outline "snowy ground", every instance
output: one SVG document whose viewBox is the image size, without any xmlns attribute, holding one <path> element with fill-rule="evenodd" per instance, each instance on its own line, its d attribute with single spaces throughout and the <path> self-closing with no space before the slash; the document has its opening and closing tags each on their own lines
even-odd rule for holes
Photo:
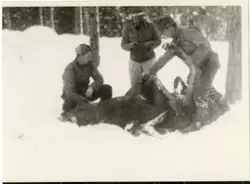
<svg viewBox="0 0 250 184">
<path fill-rule="evenodd" d="M 244 87 L 244 100 L 232 106 L 232 110 L 213 124 L 203 128 L 201 131 L 183 135 L 177 132 L 172 133 L 163 137 L 149 137 L 145 136 L 135 137 L 115 126 L 103 124 L 79 128 L 75 125 L 62 123 L 56 120 L 61 111 L 62 100 L 60 99 L 62 84 L 61 76 L 65 65 L 75 58 L 74 48 L 80 43 L 88 43 L 88 38 L 84 36 L 63 35 L 59 36 L 49 28 L 33 27 L 23 32 L 17 32 L 3 31 L 3 177 L 4 181 L 45 181 L 116 180 L 228 180 L 247 179 L 249 172 L 249 142 L 248 99 L 248 87 Z M 120 47 L 120 39 L 100 38 L 101 60 L 100 69 L 105 78 L 105 82 L 113 86 L 115 96 L 123 95 L 129 89 L 128 64 L 128 53 L 123 51 Z M 176 58 L 160 72 L 159 76 L 168 89 L 172 90 L 172 82 L 175 76 L 180 74 L 184 79 L 188 72 L 186 66 Z M 226 74 L 228 43 L 216 42 L 211 44 L 219 54 L 222 66 L 215 80 L 215 87 L 224 94 Z M 160 47 L 157 51 L 157 57 L 163 52 Z M 244 78 L 244 84 L 248 84 L 248 78 Z"/>
</svg>

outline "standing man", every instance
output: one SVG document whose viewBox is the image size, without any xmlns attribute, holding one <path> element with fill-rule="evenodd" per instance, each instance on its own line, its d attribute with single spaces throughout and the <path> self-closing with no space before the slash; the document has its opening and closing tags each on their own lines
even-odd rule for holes
<svg viewBox="0 0 250 184">
<path fill-rule="evenodd" d="M 78 105 L 86 104 L 90 101 L 93 101 L 99 98 L 102 100 L 110 99 L 112 96 L 112 87 L 109 85 L 105 85 L 103 77 L 92 59 L 93 57 L 92 49 L 88 45 L 84 44 L 80 44 L 76 49 L 76 53 L 77 55 L 74 61 L 67 65 L 64 71 L 63 76 L 63 90 L 62 99 L 64 100 L 63 107 L 63 111 L 60 119 L 63 121 L 70 121 L 71 114 Z M 94 82 L 90 84 L 90 78 L 93 78 Z"/>
<path fill-rule="evenodd" d="M 212 50 L 210 43 L 203 35 L 199 29 L 195 26 L 191 26 L 184 28 L 178 27 L 174 20 L 169 16 L 167 16 L 159 20 L 159 26 L 161 30 L 164 30 L 163 34 L 169 38 L 173 38 L 173 42 L 168 45 L 166 43 L 164 48 L 166 51 L 158 60 L 150 70 L 149 74 L 155 75 L 163 66 L 175 56 L 180 57 L 189 68 L 190 72 L 188 79 L 187 97 L 186 102 L 189 101 L 192 95 L 199 96 L 203 95 L 211 86 L 213 82 L 215 76 L 220 66 L 218 58 L 218 54 Z"/>
<path fill-rule="evenodd" d="M 156 28 L 153 23 L 148 21 L 145 17 L 145 13 L 139 8 L 135 8 L 132 15 L 132 23 L 125 26 L 122 37 L 121 46 L 124 50 L 130 52 L 129 71 L 130 76 L 131 86 L 134 86 L 136 83 L 141 81 L 143 71 L 144 72 L 148 72 L 151 67 L 154 63 L 156 59 L 154 49 L 161 44 L 161 40 Z"/>
</svg>

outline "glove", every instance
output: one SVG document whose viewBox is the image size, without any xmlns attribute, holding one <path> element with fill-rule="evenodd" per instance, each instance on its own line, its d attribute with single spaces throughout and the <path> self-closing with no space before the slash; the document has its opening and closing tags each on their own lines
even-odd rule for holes
<svg viewBox="0 0 250 184">
<path fill-rule="evenodd" d="M 85 94 L 87 98 L 91 98 L 93 94 L 94 90 L 91 86 L 89 87 L 88 88 Z"/>
<path fill-rule="evenodd" d="M 166 42 L 162 45 L 162 49 L 167 50 L 171 47 L 171 44 L 167 42 Z"/>
</svg>

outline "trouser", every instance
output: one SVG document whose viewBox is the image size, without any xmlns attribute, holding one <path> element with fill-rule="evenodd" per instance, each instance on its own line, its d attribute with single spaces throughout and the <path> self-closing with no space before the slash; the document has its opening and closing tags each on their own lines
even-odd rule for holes
<svg viewBox="0 0 250 184">
<path fill-rule="evenodd" d="M 151 59 L 142 63 L 139 63 L 135 61 L 131 60 L 129 62 L 129 69 L 130 79 L 131 87 L 132 87 L 137 83 L 142 81 L 142 73 L 145 72 L 149 72 L 149 69 L 152 67 L 156 60 L 155 56 L 154 58 Z"/>
<path fill-rule="evenodd" d="M 208 55 L 207 59 L 205 60 L 199 68 L 201 69 L 201 73 L 199 77 L 196 77 L 194 84 L 193 93 L 195 97 L 200 96 L 201 96 L 211 87 L 214 80 L 215 76 L 217 72 L 220 67 L 219 59 L 218 58 L 218 54 L 214 52 L 210 52 Z M 191 76 L 188 76 L 188 81 L 190 77 Z"/>
<path fill-rule="evenodd" d="M 92 97 L 90 98 L 86 98 L 90 101 L 94 101 L 98 99 L 99 97 L 102 100 L 106 100 L 112 98 L 112 87 L 109 85 L 105 85 L 101 86 L 98 90 L 94 91 Z M 78 104 L 74 101 L 70 99 L 64 98 L 63 97 L 64 101 L 63 106 L 63 110 L 64 114 L 66 112 L 70 112 L 74 109 L 75 109 Z"/>
</svg>

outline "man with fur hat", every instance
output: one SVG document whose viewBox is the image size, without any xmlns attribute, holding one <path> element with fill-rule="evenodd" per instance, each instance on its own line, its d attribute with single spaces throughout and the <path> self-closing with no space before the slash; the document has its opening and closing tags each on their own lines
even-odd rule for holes
<svg viewBox="0 0 250 184">
<path fill-rule="evenodd" d="M 124 27 L 121 44 L 122 49 L 130 52 L 129 70 L 131 86 L 133 86 L 137 83 L 141 81 L 143 71 L 144 72 L 148 72 L 150 67 L 152 66 L 155 61 L 155 54 L 154 49 L 161 44 L 161 40 L 156 28 L 153 23 L 148 21 L 145 17 L 145 13 L 138 7 L 134 7 L 132 18 L 132 22 Z"/>
<path fill-rule="evenodd" d="M 84 44 L 80 44 L 76 49 L 76 53 L 77 55 L 73 62 L 67 65 L 64 71 L 63 76 L 63 90 L 62 99 L 64 100 L 63 107 L 63 111 L 61 115 L 61 120 L 66 121 L 70 121 L 70 113 L 78 106 L 76 105 L 88 104 L 89 101 L 93 101 L 99 98 L 102 100 L 110 99 L 112 96 L 112 86 L 103 84 L 104 82 L 103 77 L 92 60 L 93 56 L 92 50 L 89 45 Z M 91 76 L 94 79 L 93 83 L 89 85 Z"/>
</svg>

